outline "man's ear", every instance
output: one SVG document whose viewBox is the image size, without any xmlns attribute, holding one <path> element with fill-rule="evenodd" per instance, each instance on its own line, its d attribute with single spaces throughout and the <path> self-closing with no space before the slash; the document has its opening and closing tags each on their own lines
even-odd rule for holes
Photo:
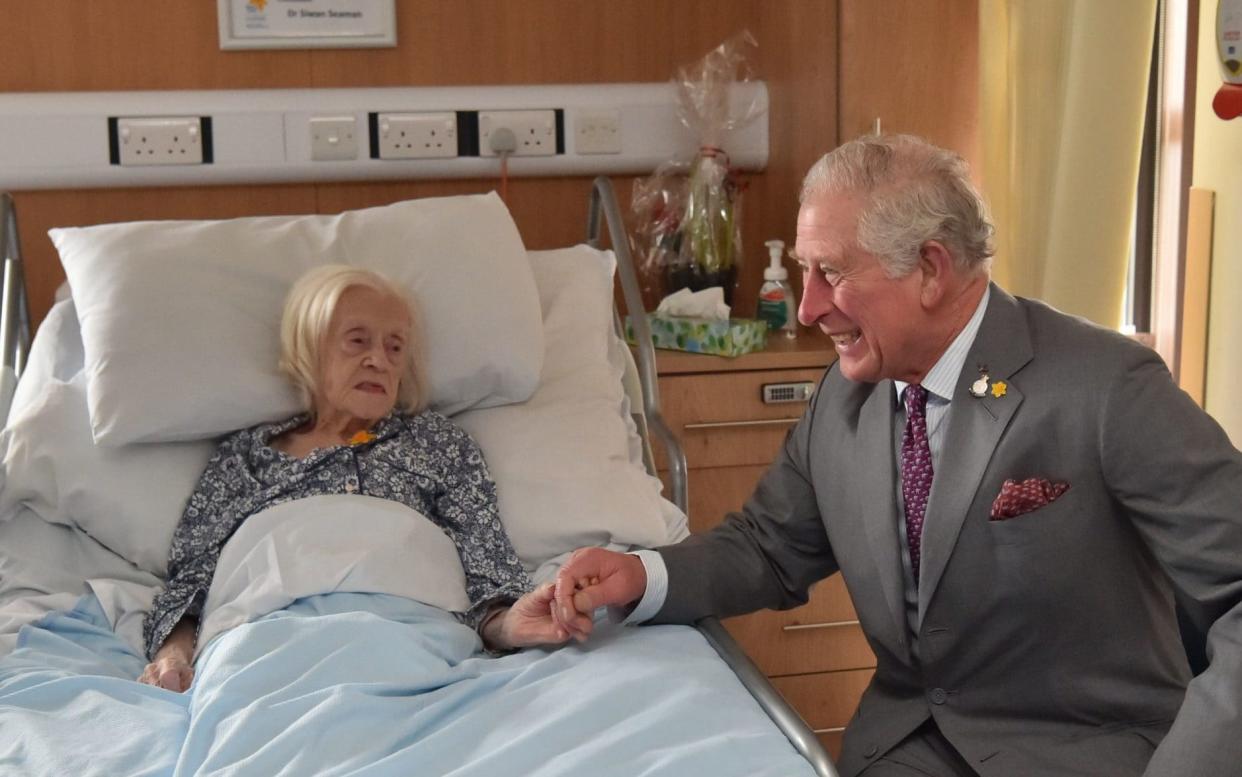
<svg viewBox="0 0 1242 777">
<path fill-rule="evenodd" d="M 920 301 L 925 309 L 935 309 L 951 291 L 952 280 L 955 276 L 954 258 L 947 247 L 938 240 L 927 240 L 920 246 L 918 264 L 921 274 Z"/>
</svg>

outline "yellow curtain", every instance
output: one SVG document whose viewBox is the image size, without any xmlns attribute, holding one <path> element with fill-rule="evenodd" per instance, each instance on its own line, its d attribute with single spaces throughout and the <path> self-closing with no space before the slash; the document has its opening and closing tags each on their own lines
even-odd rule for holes
<svg viewBox="0 0 1242 777">
<path fill-rule="evenodd" d="M 1123 322 L 1123 301 L 1157 0 L 980 0 L 982 184 L 998 227 L 994 279 L 1011 293 L 1042 299 L 1057 308 L 1114 328 Z"/>
</svg>

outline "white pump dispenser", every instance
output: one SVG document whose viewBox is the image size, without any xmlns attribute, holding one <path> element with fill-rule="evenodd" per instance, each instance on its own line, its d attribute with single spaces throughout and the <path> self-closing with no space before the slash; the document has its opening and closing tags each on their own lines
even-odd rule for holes
<svg viewBox="0 0 1242 777">
<path fill-rule="evenodd" d="M 764 281 L 788 281 L 788 272 L 782 263 L 782 256 L 785 243 L 779 239 L 775 239 L 764 242 L 769 252 L 769 266 L 764 269 Z"/>
<path fill-rule="evenodd" d="M 786 337 L 792 338 L 797 336 L 796 305 L 792 288 L 788 282 L 788 272 L 782 264 L 784 241 L 774 239 L 764 242 L 769 252 L 769 265 L 764 270 L 764 283 L 760 289 L 758 305 L 758 317 L 768 322 L 768 329 L 771 334 L 779 329 L 783 331 Z"/>
</svg>

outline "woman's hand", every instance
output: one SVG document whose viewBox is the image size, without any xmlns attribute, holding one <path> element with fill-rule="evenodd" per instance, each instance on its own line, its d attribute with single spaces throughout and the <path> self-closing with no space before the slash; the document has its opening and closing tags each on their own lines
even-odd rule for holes
<svg viewBox="0 0 1242 777">
<path fill-rule="evenodd" d="M 569 634 L 554 618 L 551 610 L 554 600 L 554 584 L 547 583 L 526 594 L 511 606 L 504 609 L 485 623 L 482 637 L 489 648 L 503 650 L 544 645 L 559 645 L 569 640 Z"/>
<path fill-rule="evenodd" d="M 177 692 L 183 692 L 190 687 L 194 674 L 192 662 L 197 635 L 197 622 L 193 617 L 187 616 L 179 621 L 156 652 L 153 661 L 147 665 L 139 678 L 139 682 Z"/>
<path fill-rule="evenodd" d="M 167 654 L 156 656 L 156 660 L 148 664 L 140 677 L 139 682 L 159 687 L 176 692 L 183 692 L 190 687 L 194 674 L 194 670 L 184 655 L 178 651 L 171 651 Z"/>
</svg>

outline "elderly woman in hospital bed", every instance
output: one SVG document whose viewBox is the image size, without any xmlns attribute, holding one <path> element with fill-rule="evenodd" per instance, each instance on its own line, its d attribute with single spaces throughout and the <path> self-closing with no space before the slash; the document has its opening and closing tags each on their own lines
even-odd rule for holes
<svg viewBox="0 0 1242 777">
<path fill-rule="evenodd" d="M 247 518 L 271 506 L 302 498 L 331 494 L 355 494 L 400 502 L 434 521 L 455 544 L 464 571 L 470 606 L 458 618 L 478 631 L 486 647 L 494 651 L 565 642 L 569 635 L 551 616 L 552 584 L 534 589 L 499 519 L 495 487 L 477 444 L 465 431 L 425 405 L 427 392 L 414 306 L 394 285 L 375 273 L 343 265 L 328 265 L 309 272 L 296 283 L 286 300 L 281 329 L 281 367 L 302 393 L 307 412 L 281 422 L 262 424 L 233 433 L 220 444 L 187 504 L 173 538 L 166 587 L 156 598 L 142 630 L 149 662 L 139 681 L 177 691 L 189 688 L 199 619 L 224 544 Z"/>
</svg>

